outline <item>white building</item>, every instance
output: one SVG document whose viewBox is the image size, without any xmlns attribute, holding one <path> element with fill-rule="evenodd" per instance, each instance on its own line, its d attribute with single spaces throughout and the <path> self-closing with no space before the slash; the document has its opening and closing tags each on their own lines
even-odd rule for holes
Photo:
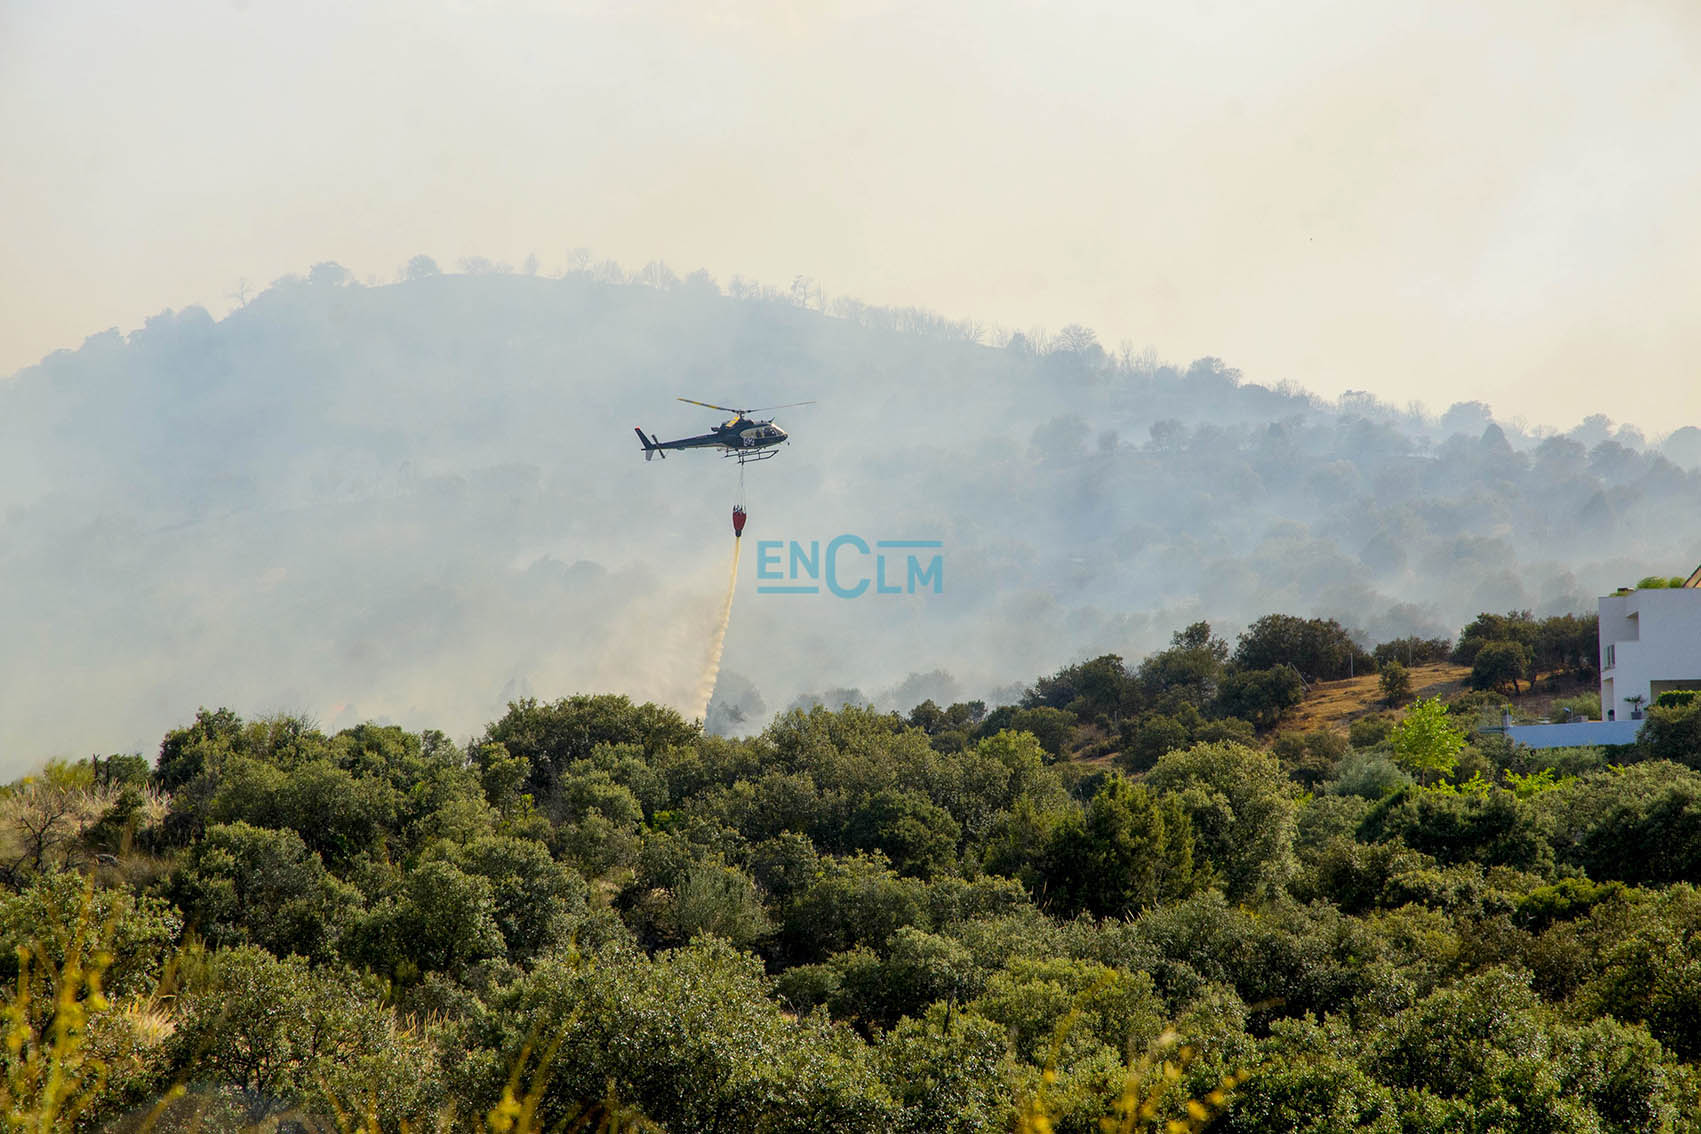
<svg viewBox="0 0 1701 1134">
<path fill-rule="evenodd" d="M 1701 689 L 1701 567 L 1682 588 L 1632 590 L 1599 598 L 1600 683 L 1602 713 L 1620 722 L 1632 719 L 1664 691 L 1678 689 Z"/>
</svg>

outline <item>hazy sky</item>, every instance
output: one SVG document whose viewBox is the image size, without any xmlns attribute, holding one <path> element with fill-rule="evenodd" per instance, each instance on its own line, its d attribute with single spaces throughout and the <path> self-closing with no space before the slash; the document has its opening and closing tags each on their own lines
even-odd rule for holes
<svg viewBox="0 0 1701 1134">
<path fill-rule="evenodd" d="M 1077 322 L 1177 361 L 1214 353 L 1263 383 L 1289 379 L 1326 395 L 1365 388 L 1394 403 L 1486 399 L 1500 414 L 1563 427 L 1596 410 L 1659 434 L 1701 419 L 1701 283 L 1701 6 L 1675 2 L 1402 4 L 1305 0 L 1241 4 L 775 3 L 183 2 L 3 0 L 0 24 L 0 375 L 112 325 L 128 330 L 159 309 L 198 303 L 222 314 L 233 292 L 329 258 L 386 282 L 413 253 L 561 266 L 576 245 L 635 269 L 650 259 L 783 285 L 798 273 L 873 303 L 918 305 L 1015 329 Z"/>
</svg>

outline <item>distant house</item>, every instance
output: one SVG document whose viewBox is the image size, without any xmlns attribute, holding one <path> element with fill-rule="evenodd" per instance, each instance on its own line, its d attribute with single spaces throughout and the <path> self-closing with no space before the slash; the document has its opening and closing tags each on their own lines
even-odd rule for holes
<svg viewBox="0 0 1701 1134">
<path fill-rule="evenodd" d="M 1621 721 L 1639 718 L 1641 709 L 1667 690 L 1701 690 L 1701 567 L 1680 587 L 1623 591 L 1599 598 L 1600 692 L 1603 714 Z"/>
<path fill-rule="evenodd" d="M 1516 742 L 1536 748 L 1633 743 L 1640 729 L 1643 709 L 1667 690 L 1701 689 L 1701 570 L 1699 566 L 1682 586 L 1627 590 L 1599 598 L 1600 697 L 1604 721 L 1506 727 L 1504 732 Z"/>
</svg>

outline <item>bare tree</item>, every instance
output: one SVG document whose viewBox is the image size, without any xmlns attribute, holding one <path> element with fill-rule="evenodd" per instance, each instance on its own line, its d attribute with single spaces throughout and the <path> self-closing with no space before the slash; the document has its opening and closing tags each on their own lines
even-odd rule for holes
<svg viewBox="0 0 1701 1134">
<path fill-rule="evenodd" d="M 14 884 L 26 876 L 65 867 L 85 833 L 107 812 L 117 794 L 115 789 L 68 783 L 50 774 L 43 778 L 32 780 L 15 789 L 0 804 L 0 873 Z"/>
<path fill-rule="evenodd" d="M 623 284 L 627 282 L 627 277 L 625 271 L 619 263 L 612 259 L 605 259 L 596 265 L 591 271 L 592 277 L 599 282 L 607 284 Z"/>
<path fill-rule="evenodd" d="M 1070 324 L 1059 330 L 1054 347 L 1054 351 L 1081 354 L 1092 353 L 1099 346 L 1095 332 L 1081 324 Z"/>
<path fill-rule="evenodd" d="M 646 264 L 636 275 L 635 281 L 658 290 L 670 290 L 679 285 L 679 278 L 664 261 L 654 260 Z"/>
<path fill-rule="evenodd" d="M 716 295 L 721 294 L 720 287 L 712 275 L 706 269 L 697 269 L 688 275 L 683 282 L 684 286 L 691 291 Z"/>
</svg>

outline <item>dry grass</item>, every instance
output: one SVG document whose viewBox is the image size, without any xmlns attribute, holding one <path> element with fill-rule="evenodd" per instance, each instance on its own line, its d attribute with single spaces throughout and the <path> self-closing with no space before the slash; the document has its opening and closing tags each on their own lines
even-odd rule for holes
<svg viewBox="0 0 1701 1134">
<path fill-rule="evenodd" d="M 1384 711 L 1379 675 L 1371 674 L 1342 680 L 1313 683 L 1303 702 L 1282 719 L 1280 731 L 1308 731 L 1326 729 L 1344 734 L 1352 720 Z M 1418 697 L 1449 697 L 1467 688 L 1470 667 L 1444 662 L 1417 664 L 1409 669 L 1413 694 Z"/>
</svg>

